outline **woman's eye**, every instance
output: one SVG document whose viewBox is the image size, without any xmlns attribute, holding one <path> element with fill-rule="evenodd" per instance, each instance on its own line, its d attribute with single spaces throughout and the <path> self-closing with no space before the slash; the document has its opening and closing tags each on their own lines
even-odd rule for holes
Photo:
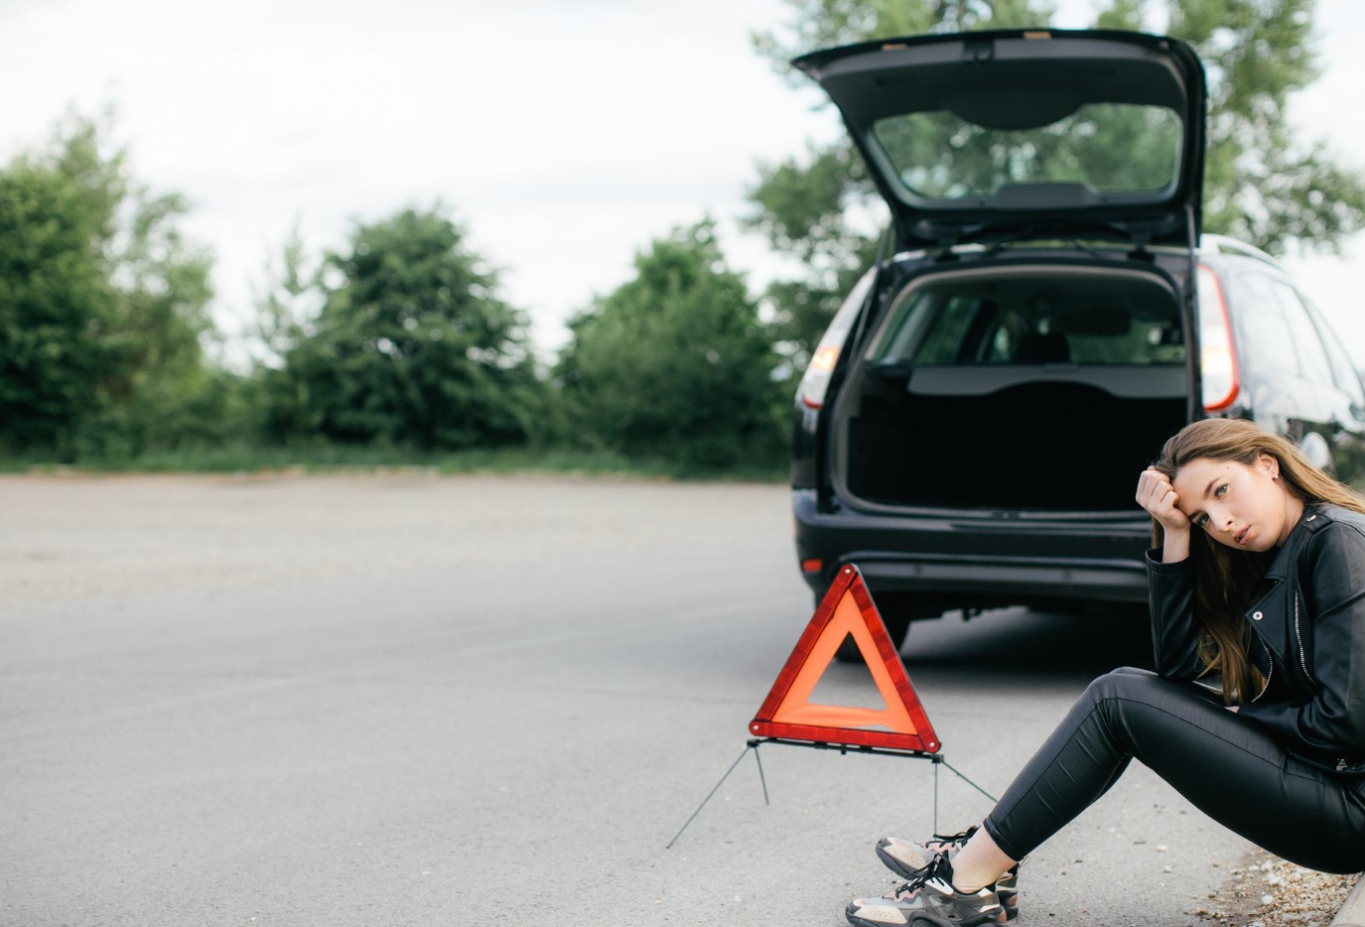
<svg viewBox="0 0 1365 927">
<path fill-rule="evenodd" d="M 1229 484 L 1222 484 L 1216 488 L 1215 493 L 1215 497 L 1220 497 L 1225 494 L 1228 489 Z"/>
<path fill-rule="evenodd" d="M 1200 514 L 1194 522 L 1197 527 L 1203 528 L 1207 526 L 1209 522 L 1209 517 L 1205 514 Z"/>
</svg>

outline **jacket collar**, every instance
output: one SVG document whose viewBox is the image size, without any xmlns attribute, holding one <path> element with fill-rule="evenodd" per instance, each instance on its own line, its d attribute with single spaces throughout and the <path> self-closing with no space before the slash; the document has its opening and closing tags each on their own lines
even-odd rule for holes
<svg viewBox="0 0 1365 927">
<path fill-rule="evenodd" d="M 1306 503 L 1301 516 L 1283 545 L 1278 550 L 1264 576 L 1264 580 L 1278 582 L 1286 577 L 1297 557 L 1298 549 L 1308 535 L 1307 518 L 1310 514 L 1315 514 L 1322 503 Z"/>
</svg>

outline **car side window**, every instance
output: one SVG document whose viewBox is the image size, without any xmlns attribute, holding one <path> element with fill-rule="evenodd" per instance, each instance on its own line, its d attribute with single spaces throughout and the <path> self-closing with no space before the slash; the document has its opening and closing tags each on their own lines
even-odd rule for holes
<svg viewBox="0 0 1365 927">
<path fill-rule="evenodd" d="M 1259 273 L 1245 273 L 1232 278 L 1234 299 L 1230 311 L 1234 317 L 1234 324 L 1245 342 L 1246 351 L 1253 367 L 1264 367 L 1295 375 L 1300 375 L 1299 360 L 1291 330 L 1283 315 L 1280 303 L 1271 287 L 1272 279 Z"/>
<path fill-rule="evenodd" d="M 1305 305 L 1320 335 L 1330 363 L 1335 384 L 1349 399 L 1357 407 L 1365 408 L 1365 389 L 1347 351 L 1331 327 L 1316 306 L 1305 300 Z"/>
<path fill-rule="evenodd" d="M 1329 386 L 1335 386 L 1329 360 L 1323 345 L 1302 301 L 1293 287 L 1281 280 L 1273 280 L 1271 287 L 1280 303 L 1285 319 L 1292 331 L 1300 369 L 1304 377 Z"/>
<path fill-rule="evenodd" d="M 964 348 L 963 340 L 982 305 L 982 301 L 976 298 L 952 295 L 944 304 L 924 338 L 916 355 L 916 363 L 921 365 L 952 364 L 958 363 L 959 354 Z"/>
</svg>

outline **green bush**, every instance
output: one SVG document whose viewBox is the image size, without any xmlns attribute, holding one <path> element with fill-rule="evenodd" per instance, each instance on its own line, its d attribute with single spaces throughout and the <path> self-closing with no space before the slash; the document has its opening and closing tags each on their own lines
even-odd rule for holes
<svg viewBox="0 0 1365 927">
<path fill-rule="evenodd" d="M 726 268 L 711 221 L 705 221 L 657 241 L 635 259 L 635 277 L 571 321 L 572 338 L 555 369 L 572 434 L 582 443 L 603 447 L 635 457 L 663 457 L 689 468 L 712 469 L 773 462 L 785 452 L 785 417 L 780 410 L 784 392 L 772 381 L 777 359 L 742 277 Z"/>
<path fill-rule="evenodd" d="M 497 278 L 463 243 L 464 234 L 439 208 L 428 211 L 404 210 L 394 217 L 355 229 L 347 253 L 329 255 L 315 285 L 322 301 L 316 318 L 296 321 L 292 335 L 280 340 L 282 367 L 259 372 L 268 434 L 277 441 L 318 436 L 337 442 L 439 450 L 524 443 L 536 433 L 536 417 L 547 399 L 527 345 L 524 314 L 496 296 Z"/>
<path fill-rule="evenodd" d="M 184 241 L 177 228 L 186 204 L 176 195 L 155 195 L 130 180 L 122 151 L 108 151 L 102 129 L 88 120 L 74 119 L 61 127 L 47 149 L 20 155 L 0 172 L 0 446 L 15 454 L 44 453 L 61 460 L 135 455 L 149 448 L 171 446 L 216 431 L 229 386 L 218 371 L 206 365 L 199 339 L 212 329 L 208 320 L 210 255 Z"/>
</svg>

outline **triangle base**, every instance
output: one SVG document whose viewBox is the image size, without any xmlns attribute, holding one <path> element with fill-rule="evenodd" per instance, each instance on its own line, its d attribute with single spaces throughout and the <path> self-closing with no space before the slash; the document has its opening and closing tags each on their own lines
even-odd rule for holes
<svg viewBox="0 0 1365 927">
<path fill-rule="evenodd" d="M 750 724 L 750 731 L 762 737 L 786 740 L 857 747 L 877 747 L 929 755 L 938 755 L 935 751 L 927 749 L 924 739 L 917 735 L 889 732 L 790 724 L 775 722 L 756 721 Z"/>
</svg>

